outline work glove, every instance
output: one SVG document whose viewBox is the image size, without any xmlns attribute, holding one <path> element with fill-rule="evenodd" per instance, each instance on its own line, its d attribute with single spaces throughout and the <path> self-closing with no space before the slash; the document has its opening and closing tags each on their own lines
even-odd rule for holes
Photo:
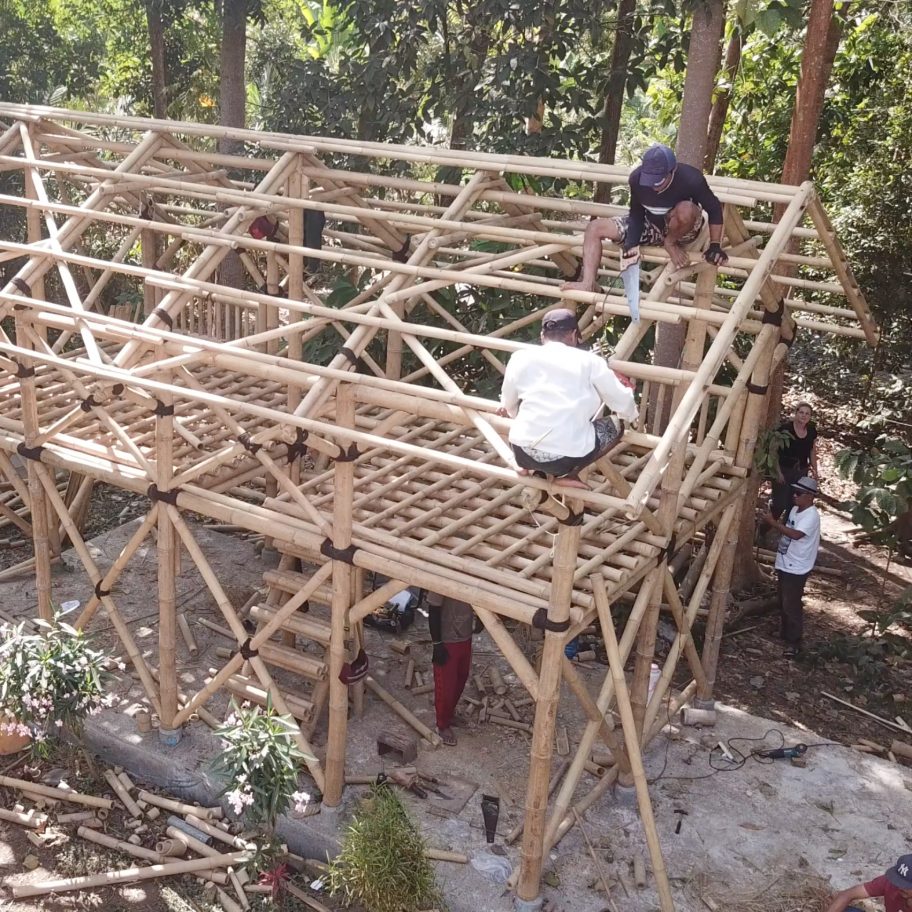
<svg viewBox="0 0 912 912">
<path fill-rule="evenodd" d="M 433 644 L 432 661 L 433 665 L 442 666 L 446 664 L 449 658 L 449 653 L 445 646 L 442 642 Z"/>
<path fill-rule="evenodd" d="M 712 242 L 704 255 L 705 261 L 713 265 L 717 266 L 725 264 L 728 260 L 728 256 L 722 249 L 720 243 Z"/>
</svg>

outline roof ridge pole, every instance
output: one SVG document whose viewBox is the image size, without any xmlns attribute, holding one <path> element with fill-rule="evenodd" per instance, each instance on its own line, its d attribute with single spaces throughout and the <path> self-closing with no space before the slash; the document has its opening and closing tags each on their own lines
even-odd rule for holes
<svg viewBox="0 0 912 912">
<path fill-rule="evenodd" d="M 544 640 L 534 721 L 525 809 L 525 823 L 521 852 L 521 865 L 517 889 L 517 898 L 525 903 L 534 903 L 539 899 L 544 847 L 544 834 L 556 720 L 562 676 L 562 661 L 566 637 L 565 633 L 546 628 Z M 553 624 L 562 624 L 570 620 L 570 607 L 582 525 L 562 524 L 558 532 L 552 566 L 552 577 L 547 620 Z M 582 512 L 584 506 L 580 501 L 568 498 L 567 505 L 572 513 Z"/>
</svg>

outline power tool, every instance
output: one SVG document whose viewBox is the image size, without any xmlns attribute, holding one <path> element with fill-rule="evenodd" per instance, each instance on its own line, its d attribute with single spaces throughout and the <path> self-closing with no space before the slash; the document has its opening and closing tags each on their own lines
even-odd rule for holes
<svg viewBox="0 0 912 912">
<path fill-rule="evenodd" d="M 802 743 L 798 743 L 793 746 L 760 751 L 756 752 L 757 757 L 772 759 L 792 759 L 804 755 L 808 749 L 806 744 Z"/>
</svg>

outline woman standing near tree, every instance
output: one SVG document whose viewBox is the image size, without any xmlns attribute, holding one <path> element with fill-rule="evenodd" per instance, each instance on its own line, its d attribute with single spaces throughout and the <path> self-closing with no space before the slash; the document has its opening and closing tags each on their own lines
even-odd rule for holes
<svg viewBox="0 0 912 912">
<path fill-rule="evenodd" d="M 796 408 L 793 418 L 782 423 L 779 428 L 780 434 L 785 435 L 784 443 L 779 450 L 777 476 L 773 483 L 771 510 L 774 517 L 779 518 L 785 510 L 792 506 L 792 486 L 799 478 L 811 474 L 815 479 L 819 479 L 816 442 L 818 434 L 816 426 L 811 420 L 812 408 L 808 402 L 800 402 Z"/>
</svg>

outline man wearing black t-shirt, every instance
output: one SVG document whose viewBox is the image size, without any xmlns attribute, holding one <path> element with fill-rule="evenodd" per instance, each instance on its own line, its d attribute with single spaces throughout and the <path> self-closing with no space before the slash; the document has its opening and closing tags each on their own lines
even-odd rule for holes
<svg viewBox="0 0 912 912">
<path fill-rule="evenodd" d="M 710 244 L 704 255 L 706 261 L 716 266 L 726 264 L 728 257 L 720 246 L 723 223 L 722 204 L 709 187 L 704 176 L 697 168 L 678 162 L 669 146 L 654 144 L 643 154 L 642 164 L 629 175 L 630 207 L 628 216 L 592 220 L 585 231 L 583 249 L 583 269 L 581 281 L 564 283 L 562 290 L 594 290 L 604 240 L 610 240 L 622 247 L 621 266 L 622 270 L 640 259 L 639 245 L 663 246 L 676 269 L 685 266 L 689 262 L 683 246 L 697 239 L 705 211 L 709 224 Z"/>
</svg>

